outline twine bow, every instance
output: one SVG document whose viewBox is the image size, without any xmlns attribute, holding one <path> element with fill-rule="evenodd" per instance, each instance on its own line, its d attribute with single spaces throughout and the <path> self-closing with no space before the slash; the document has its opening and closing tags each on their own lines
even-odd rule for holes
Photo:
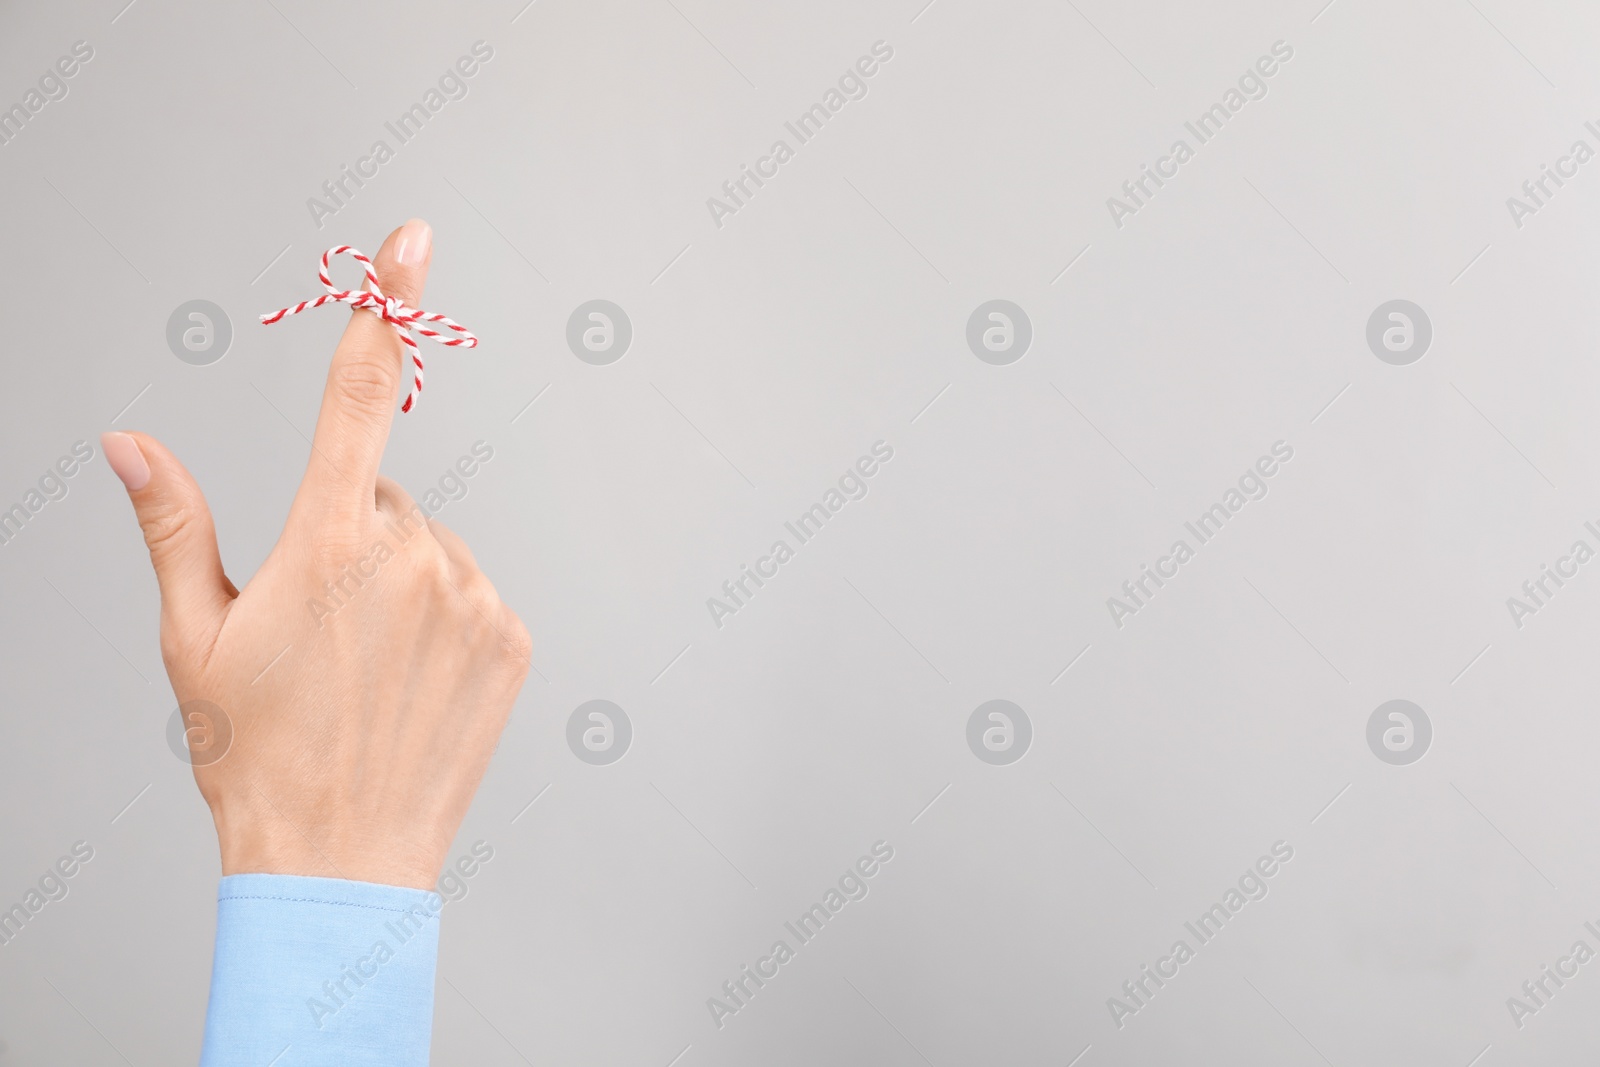
<svg viewBox="0 0 1600 1067">
<path fill-rule="evenodd" d="M 424 368 L 418 344 L 410 334 L 413 330 L 445 346 L 473 348 L 478 344 L 478 338 L 465 328 L 445 316 L 411 308 L 398 299 L 384 294 L 369 258 L 351 246 L 341 245 L 323 253 L 318 277 L 329 293 L 260 317 L 262 324 L 269 325 L 295 314 L 330 303 L 343 303 L 355 308 L 369 308 L 393 326 L 402 341 L 410 350 L 414 371 L 411 389 L 402 407 L 402 412 L 410 412 L 422 389 Z M 341 290 L 335 287 L 328 273 L 331 257 L 347 253 L 362 265 L 368 285 L 366 290 Z M 421 323 L 437 323 L 460 336 L 449 336 L 429 328 Z"/>
</svg>

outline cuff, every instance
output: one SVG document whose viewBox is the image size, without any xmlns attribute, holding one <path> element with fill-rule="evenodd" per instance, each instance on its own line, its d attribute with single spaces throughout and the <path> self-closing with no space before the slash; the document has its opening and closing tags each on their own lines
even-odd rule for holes
<svg viewBox="0 0 1600 1067">
<path fill-rule="evenodd" d="M 201 1067 L 348 1067 L 424 1067 L 428 1064 L 441 897 L 429 891 L 334 879 L 245 873 L 224 877 L 219 887 L 215 955 Z"/>
</svg>

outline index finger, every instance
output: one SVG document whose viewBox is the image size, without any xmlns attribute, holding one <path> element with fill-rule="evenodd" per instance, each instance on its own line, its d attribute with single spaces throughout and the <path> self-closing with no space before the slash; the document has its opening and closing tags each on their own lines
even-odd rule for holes
<svg viewBox="0 0 1600 1067">
<path fill-rule="evenodd" d="M 400 388 L 409 388 L 413 371 L 410 352 L 393 326 L 371 311 L 355 308 L 331 362 L 313 440 L 313 449 L 301 491 L 326 505 L 372 509 L 377 478 Z M 419 304 L 431 260 L 432 229 L 421 219 L 413 219 L 389 235 L 372 262 L 382 293 L 415 308 Z"/>
</svg>

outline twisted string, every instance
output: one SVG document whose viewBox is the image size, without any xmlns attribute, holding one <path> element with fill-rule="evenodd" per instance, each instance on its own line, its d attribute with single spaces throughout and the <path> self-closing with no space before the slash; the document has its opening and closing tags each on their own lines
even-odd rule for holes
<svg viewBox="0 0 1600 1067">
<path fill-rule="evenodd" d="M 402 406 L 402 412 L 410 412 L 423 386 L 424 367 L 418 344 L 410 334 L 413 330 L 440 344 L 451 347 L 476 347 L 479 338 L 446 316 L 411 308 L 398 299 L 384 295 L 369 257 L 350 246 L 342 245 L 325 251 L 322 257 L 318 277 L 328 292 L 322 296 L 261 316 L 262 325 L 270 325 L 290 316 L 331 303 L 341 303 L 371 310 L 393 326 L 403 343 L 409 348 L 414 368 L 413 379 L 409 393 Z M 348 254 L 362 265 L 367 283 L 365 290 L 339 290 L 329 277 L 329 264 L 332 256 Z M 460 336 L 443 334 L 421 324 L 436 323 Z"/>
</svg>

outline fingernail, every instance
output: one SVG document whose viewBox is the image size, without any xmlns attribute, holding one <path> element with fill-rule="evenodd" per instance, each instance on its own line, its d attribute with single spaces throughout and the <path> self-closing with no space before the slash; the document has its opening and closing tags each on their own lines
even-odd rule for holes
<svg viewBox="0 0 1600 1067">
<path fill-rule="evenodd" d="M 102 448 L 109 465 L 130 492 L 141 490 L 150 480 L 150 468 L 134 438 L 127 434 L 118 432 L 108 432 L 101 435 Z"/>
<path fill-rule="evenodd" d="M 410 267 L 420 267 L 426 262 L 431 245 L 431 227 L 422 219 L 411 219 L 401 229 L 398 237 L 396 249 L 396 260 L 399 265 Z"/>
</svg>

